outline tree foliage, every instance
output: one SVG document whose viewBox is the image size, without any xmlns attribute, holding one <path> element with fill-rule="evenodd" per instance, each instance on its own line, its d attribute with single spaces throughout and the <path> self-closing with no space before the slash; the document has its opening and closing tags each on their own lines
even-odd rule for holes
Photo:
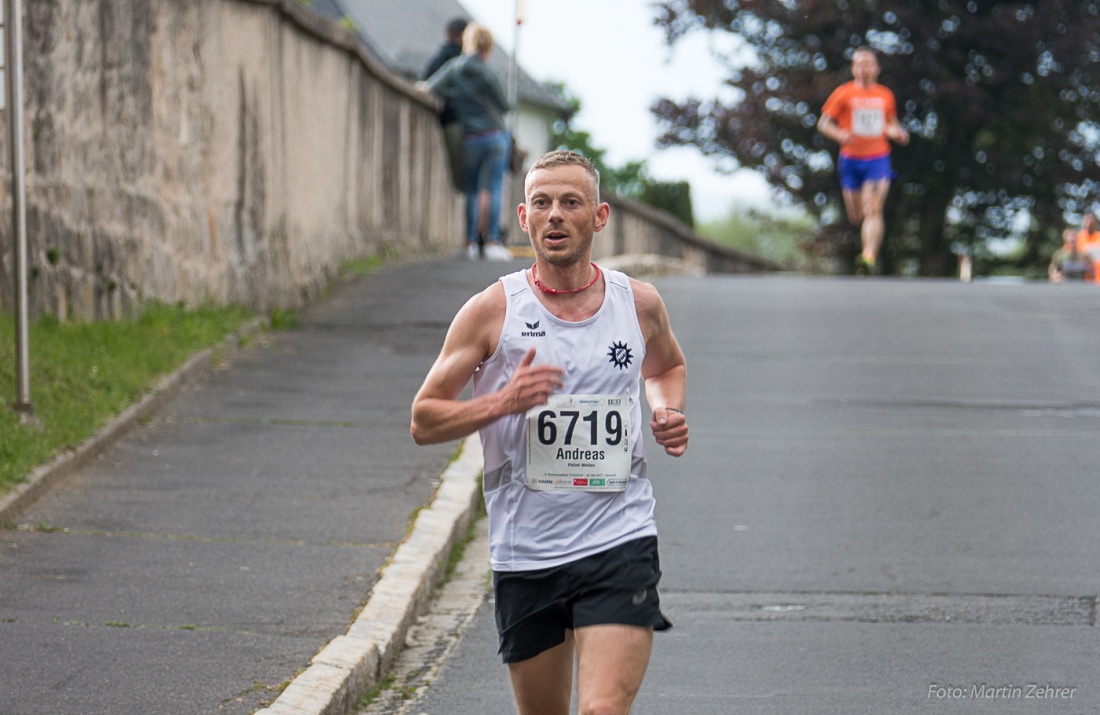
<svg viewBox="0 0 1100 715">
<path fill-rule="evenodd" d="M 850 54 L 855 47 L 868 44 L 879 51 L 883 82 L 898 98 L 899 118 L 913 138 L 908 147 L 894 147 L 895 182 L 887 208 L 887 242 L 883 258 L 889 263 L 913 260 L 923 275 L 945 274 L 952 266 L 951 251 L 966 250 L 981 256 L 992 239 L 1008 237 L 1026 216 L 1022 261 L 1038 265 L 1046 260 L 1066 222 L 1091 209 L 1100 178 L 1100 0 L 1039 0 L 1004 2 L 989 0 L 662 0 L 657 19 L 671 43 L 694 29 L 735 34 L 749 51 L 721 57 L 732 97 L 658 101 L 653 108 L 664 128 L 662 145 L 696 145 L 704 152 L 760 171 L 770 184 L 785 191 L 820 220 L 823 236 L 853 235 L 846 226 L 834 166 L 837 147 L 815 131 L 820 109 L 832 89 L 849 79 Z"/>
<path fill-rule="evenodd" d="M 630 198 L 669 212 L 690 227 L 694 226 L 694 217 L 688 182 L 665 182 L 650 178 L 645 160 L 630 161 L 619 167 L 610 165 L 606 158 L 606 150 L 594 147 L 590 133 L 576 128 L 572 125 L 572 118 L 580 111 L 581 105 L 580 99 L 570 93 L 564 84 L 549 81 L 547 85 L 572 107 L 567 117 L 560 117 L 551 124 L 551 144 L 558 149 L 569 149 L 580 153 L 590 160 L 599 172 L 601 180 L 601 187 L 623 197 Z"/>
</svg>

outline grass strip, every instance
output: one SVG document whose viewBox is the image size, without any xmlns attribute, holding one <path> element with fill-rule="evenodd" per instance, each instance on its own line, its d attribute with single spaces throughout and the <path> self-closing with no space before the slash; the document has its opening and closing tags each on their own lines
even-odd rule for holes
<svg viewBox="0 0 1100 715">
<path fill-rule="evenodd" d="M 159 379 L 172 372 L 198 351 L 221 342 L 254 316 L 242 307 L 204 307 L 190 310 L 153 301 L 134 319 L 90 322 L 62 322 L 47 316 L 28 325 L 30 361 L 30 401 L 41 428 L 21 424 L 18 414 L 10 407 L 16 401 L 15 351 L 15 327 L 12 315 L 0 314 L 0 495 L 22 481 L 36 466 L 50 460 L 56 453 L 77 447 L 154 386 Z"/>
</svg>

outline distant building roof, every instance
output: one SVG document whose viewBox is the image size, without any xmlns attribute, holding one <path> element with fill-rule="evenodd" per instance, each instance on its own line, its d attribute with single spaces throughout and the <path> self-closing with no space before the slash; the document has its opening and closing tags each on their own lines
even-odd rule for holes
<svg viewBox="0 0 1100 715">
<path fill-rule="evenodd" d="M 457 17 L 471 19 L 470 13 L 456 0 L 314 0 L 313 8 L 329 17 L 335 5 L 338 12 L 336 19 L 346 16 L 353 20 L 365 45 L 391 70 L 411 79 L 416 79 L 427 61 L 445 39 L 444 28 L 449 21 Z M 520 101 L 564 114 L 572 108 L 556 94 L 532 78 L 519 68 L 518 89 Z M 489 64 L 498 74 L 506 86 L 511 60 L 510 55 L 497 44 L 489 58 Z"/>
</svg>

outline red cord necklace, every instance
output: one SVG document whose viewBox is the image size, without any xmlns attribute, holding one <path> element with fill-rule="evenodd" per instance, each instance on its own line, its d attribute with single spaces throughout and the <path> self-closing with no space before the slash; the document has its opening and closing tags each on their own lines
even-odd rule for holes
<svg viewBox="0 0 1100 715">
<path fill-rule="evenodd" d="M 545 293 L 554 295 L 573 294 L 582 292 L 593 286 L 600 277 L 601 273 L 600 269 L 597 264 L 591 263 L 592 267 L 595 268 L 595 275 L 589 283 L 579 288 L 568 290 L 561 290 L 547 287 L 540 282 L 537 273 L 537 263 L 532 265 L 532 278 L 535 285 L 541 291 Z"/>
</svg>

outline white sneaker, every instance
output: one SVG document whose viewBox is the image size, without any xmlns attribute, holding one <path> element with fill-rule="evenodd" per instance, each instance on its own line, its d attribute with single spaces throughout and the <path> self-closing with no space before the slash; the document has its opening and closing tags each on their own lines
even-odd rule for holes
<svg viewBox="0 0 1100 715">
<path fill-rule="evenodd" d="M 468 243 L 466 250 L 466 256 L 468 260 L 477 261 L 481 258 L 479 246 L 477 243 Z"/>
<path fill-rule="evenodd" d="M 513 254 L 505 247 L 499 243 L 487 243 L 484 248 L 485 256 L 488 261 L 509 262 L 513 260 Z"/>
</svg>

